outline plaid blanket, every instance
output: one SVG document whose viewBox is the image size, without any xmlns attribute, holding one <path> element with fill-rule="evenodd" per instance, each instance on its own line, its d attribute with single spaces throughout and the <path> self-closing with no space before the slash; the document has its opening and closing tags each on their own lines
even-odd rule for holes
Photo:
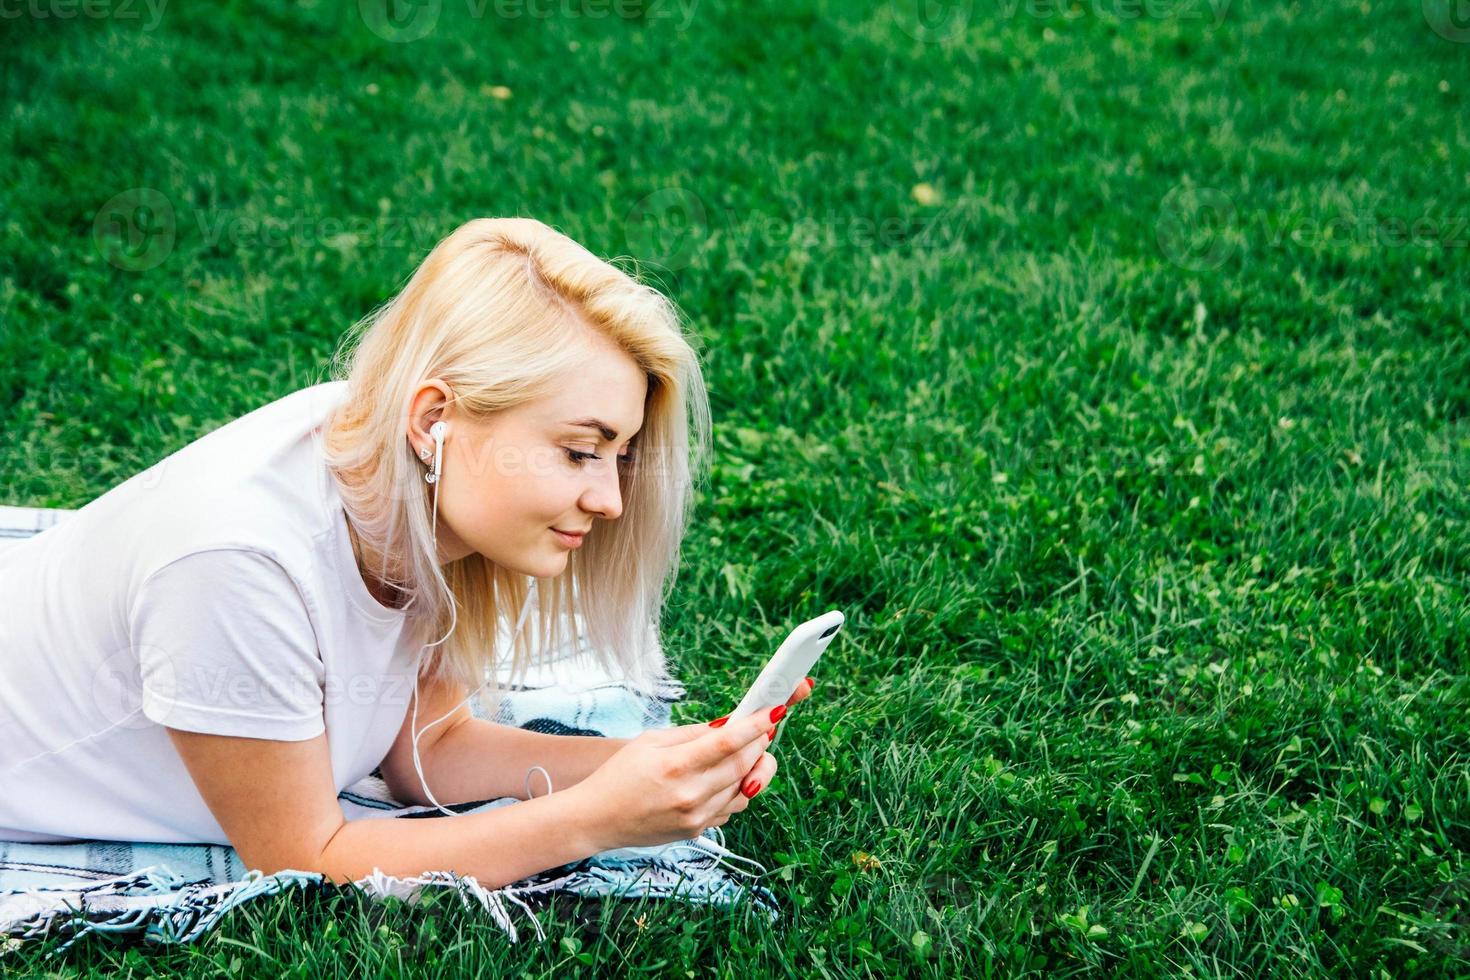
<svg viewBox="0 0 1470 980">
<path fill-rule="evenodd" d="M 9 943 L 44 937 L 65 938 L 49 955 L 59 954 L 86 933 L 134 934 L 151 943 L 187 943 L 206 934 L 235 906 L 289 889 L 330 890 L 338 887 L 316 873 L 284 871 L 269 875 L 246 869 L 231 846 L 98 841 L 64 843 L 0 842 L 0 957 Z M 774 921 L 780 913 L 772 891 L 752 882 L 766 869 L 726 848 L 721 827 L 710 827 L 699 837 L 652 847 L 618 848 L 492 890 L 452 871 L 436 871 L 407 879 L 375 872 L 351 885 L 375 898 L 391 896 L 412 903 L 427 889 L 455 889 L 467 906 L 483 908 L 513 943 L 519 940 L 514 914 L 519 908 L 541 941 L 546 937 L 528 900 L 556 893 L 629 898 L 680 898 L 694 903 L 727 906 L 744 901 Z M 506 685 L 492 717 L 477 698 L 470 703 L 475 715 L 537 731 L 632 737 L 644 729 L 670 726 L 670 706 L 685 697 L 684 687 L 667 674 L 655 695 L 642 697 L 616 681 L 569 669 L 569 652 L 557 651 L 519 686 Z M 448 818 L 432 806 L 400 806 L 376 772 L 342 791 L 338 798 L 347 819 Z M 52 526 L 73 511 L 0 506 L 0 549 Z M 515 797 L 448 806 L 457 813 L 478 812 L 521 802 Z"/>
</svg>

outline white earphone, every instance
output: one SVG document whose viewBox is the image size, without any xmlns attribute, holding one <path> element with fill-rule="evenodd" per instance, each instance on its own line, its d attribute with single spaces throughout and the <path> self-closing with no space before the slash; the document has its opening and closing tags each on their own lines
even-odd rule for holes
<svg viewBox="0 0 1470 980">
<path fill-rule="evenodd" d="M 447 432 L 447 424 L 442 421 L 437 421 L 430 427 L 430 435 L 435 441 L 434 459 L 431 473 L 426 474 L 425 481 L 430 484 L 437 484 L 441 474 L 443 441 Z M 435 515 L 437 515 L 437 494 L 436 501 Z"/>
<path fill-rule="evenodd" d="M 418 701 L 419 671 L 425 651 L 446 641 L 457 626 L 457 603 L 450 601 L 451 625 L 448 633 L 439 640 L 422 647 L 416 660 L 413 675 L 413 709 L 410 729 L 412 733 L 412 754 L 415 768 L 425 795 L 437 809 L 449 816 L 457 816 L 455 812 L 443 806 L 429 789 L 422 768 L 417 741 L 428 729 L 448 718 L 482 689 L 488 681 L 483 682 L 444 715 L 419 730 L 416 725 Z M 434 459 L 431 472 L 425 475 L 425 482 L 434 486 L 434 503 L 431 527 L 433 540 L 437 541 L 438 484 L 441 474 L 443 444 L 447 433 L 447 423 L 438 420 L 430 427 L 429 434 L 435 441 Z M 513 646 L 531 608 L 529 595 L 525 601 L 511 640 Z M 546 777 L 549 795 L 553 790 L 549 774 L 541 766 L 534 766 L 527 772 L 527 797 L 530 798 L 530 773 L 539 768 Z"/>
</svg>

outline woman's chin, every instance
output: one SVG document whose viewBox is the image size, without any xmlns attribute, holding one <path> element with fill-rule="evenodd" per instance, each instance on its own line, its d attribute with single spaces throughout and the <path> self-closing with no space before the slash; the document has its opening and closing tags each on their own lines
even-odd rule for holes
<svg viewBox="0 0 1470 980">
<path fill-rule="evenodd" d="M 529 562 L 518 563 L 514 566 L 506 566 L 521 574 L 533 577 L 548 578 L 559 576 L 566 570 L 571 553 L 561 549 L 559 554 Z"/>
</svg>

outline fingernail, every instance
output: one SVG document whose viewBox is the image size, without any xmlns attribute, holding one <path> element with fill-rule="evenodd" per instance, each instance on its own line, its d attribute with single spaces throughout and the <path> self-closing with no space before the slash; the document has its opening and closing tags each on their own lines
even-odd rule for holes
<svg viewBox="0 0 1470 980">
<path fill-rule="evenodd" d="M 710 727 L 719 728 L 727 721 L 729 716 L 727 715 L 714 720 L 709 723 Z"/>
<path fill-rule="evenodd" d="M 752 798 L 760 789 L 762 785 L 759 781 L 751 780 L 742 789 L 742 793 L 748 798 Z"/>
<path fill-rule="evenodd" d="M 767 733 L 768 740 L 773 741 L 776 733 L 776 729 L 772 727 Z"/>
<path fill-rule="evenodd" d="M 780 721 L 782 717 L 786 714 L 787 710 L 786 706 L 783 704 L 775 707 L 770 714 L 770 721 L 774 723 Z"/>
<path fill-rule="evenodd" d="M 807 683 L 808 683 L 810 687 L 814 688 L 815 682 L 812 677 L 806 677 L 805 679 Z"/>
</svg>

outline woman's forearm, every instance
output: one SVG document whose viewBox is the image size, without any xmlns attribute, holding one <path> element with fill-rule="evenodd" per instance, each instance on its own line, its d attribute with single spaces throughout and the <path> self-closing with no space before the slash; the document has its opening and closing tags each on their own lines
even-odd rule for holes
<svg viewBox="0 0 1470 980">
<path fill-rule="evenodd" d="M 432 870 L 448 870 L 475 877 L 483 887 L 497 888 L 550 868 L 574 862 L 618 845 L 601 834 L 607 822 L 580 794 L 559 792 L 483 812 L 421 820 L 370 818 L 344 822 L 323 848 L 314 867 L 295 869 L 321 873 L 333 883 L 346 884 L 371 874 L 375 869 L 400 877 L 413 877 Z M 282 869 L 268 868 L 266 874 Z"/>
<path fill-rule="evenodd" d="M 420 763 L 433 796 L 443 804 L 511 797 L 526 800 L 526 772 L 536 765 L 545 769 L 552 781 L 551 789 L 557 793 L 578 784 L 630 740 L 621 738 L 545 734 L 472 717 L 460 723 L 436 740 L 429 751 L 420 751 Z M 404 778 L 410 785 L 388 787 L 395 797 L 403 802 L 429 804 L 411 768 Z M 548 793 L 546 780 L 540 772 L 533 772 L 530 781 L 531 793 L 538 798 Z"/>
</svg>

